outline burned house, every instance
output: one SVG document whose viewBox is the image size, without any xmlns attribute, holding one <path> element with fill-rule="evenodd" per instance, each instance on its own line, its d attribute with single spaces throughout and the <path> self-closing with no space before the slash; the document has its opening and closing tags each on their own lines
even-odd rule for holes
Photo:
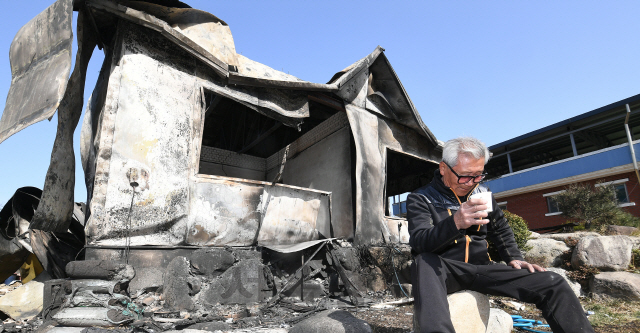
<svg viewBox="0 0 640 333">
<path fill-rule="evenodd" d="M 73 167 L 72 134 L 81 113 L 86 66 L 96 45 L 106 54 L 96 86 L 86 106 L 81 135 L 81 157 L 87 189 L 85 229 L 86 259 L 127 259 L 137 267 L 166 267 L 172 258 L 204 248 L 221 247 L 245 248 L 293 244 L 328 238 L 341 238 L 358 244 L 407 243 L 406 220 L 391 216 L 387 197 L 415 190 L 429 182 L 441 156 L 441 145 L 426 127 L 380 46 L 373 52 L 331 77 L 327 84 L 307 82 L 237 54 L 229 25 L 214 15 L 189 7 L 178 1 L 157 1 L 59 0 L 19 31 L 11 47 L 12 84 L 0 124 L 0 142 L 23 128 L 59 112 L 58 134 L 40 204 L 33 218 L 31 229 L 59 231 L 68 229 L 73 209 Z M 78 50 L 76 64 L 70 79 L 71 57 L 71 11 L 78 10 Z"/>
</svg>

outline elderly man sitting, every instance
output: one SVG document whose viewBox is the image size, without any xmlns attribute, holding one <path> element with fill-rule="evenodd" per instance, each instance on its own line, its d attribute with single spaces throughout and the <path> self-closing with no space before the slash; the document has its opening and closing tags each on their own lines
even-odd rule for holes
<svg viewBox="0 0 640 333">
<path fill-rule="evenodd" d="M 443 159 L 431 183 L 411 193 L 407 199 L 407 213 L 411 246 L 414 257 L 412 269 L 415 303 L 416 332 L 455 332 L 450 317 L 447 299 L 447 294 L 465 289 L 487 294 L 512 297 L 521 301 L 535 304 L 541 311 L 553 332 L 594 332 L 577 298 L 567 283 L 562 277 L 539 266 L 525 262 L 516 244 L 513 233 L 495 199 L 491 196 L 493 211 L 485 212 L 488 202 L 480 198 L 469 199 L 470 195 L 488 190 L 478 184 L 485 178 L 484 167 L 490 157 L 488 149 L 482 142 L 474 138 L 456 138 L 445 143 L 443 149 Z M 488 254 L 486 238 L 492 240 L 506 265 L 493 264 Z"/>
</svg>

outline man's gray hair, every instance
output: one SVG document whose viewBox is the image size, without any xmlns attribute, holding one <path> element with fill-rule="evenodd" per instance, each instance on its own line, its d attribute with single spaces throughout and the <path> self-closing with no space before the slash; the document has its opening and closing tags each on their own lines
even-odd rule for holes
<svg viewBox="0 0 640 333">
<path fill-rule="evenodd" d="M 486 164 L 491 156 L 489 150 L 483 142 L 473 137 L 460 137 L 447 141 L 443 146 L 443 161 L 452 167 L 456 166 L 458 163 L 458 158 L 460 154 L 464 154 L 472 156 L 476 159 L 484 158 L 484 163 Z"/>
</svg>

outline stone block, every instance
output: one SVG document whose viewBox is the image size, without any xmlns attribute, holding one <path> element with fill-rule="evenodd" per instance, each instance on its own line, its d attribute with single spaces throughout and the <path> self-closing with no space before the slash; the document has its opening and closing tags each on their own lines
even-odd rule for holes
<svg viewBox="0 0 640 333">
<path fill-rule="evenodd" d="M 596 295 L 614 298 L 636 301 L 640 301 L 640 274 L 625 272 L 603 272 L 592 277 L 589 282 L 589 288 L 592 293 Z"/>
<path fill-rule="evenodd" d="M 561 255 L 570 249 L 564 242 L 548 238 L 530 239 L 526 244 L 532 248 L 525 253 L 525 259 L 542 265 L 545 267 L 559 267 L 562 263 Z"/>
<path fill-rule="evenodd" d="M 333 253 L 335 254 L 343 268 L 349 271 L 355 271 L 359 270 L 360 266 L 359 259 L 357 253 L 357 249 L 352 247 L 348 248 L 337 248 Z"/>
<path fill-rule="evenodd" d="M 342 310 L 327 310 L 319 313 L 302 321 L 294 326 L 289 331 L 289 333 L 312 333 L 321 332 L 344 333 L 367 333 L 372 332 L 372 330 L 368 323 L 355 317 L 349 312 Z"/>
<path fill-rule="evenodd" d="M 74 279 L 96 279 L 112 281 L 127 282 L 134 278 L 135 274 L 135 270 L 132 266 L 119 261 L 109 260 L 81 260 L 69 262 L 65 267 L 65 271 L 68 276 Z"/>
<path fill-rule="evenodd" d="M 508 333 L 512 331 L 513 327 L 513 320 L 510 315 L 501 309 L 491 308 L 490 313 L 488 325 L 485 333 Z"/>
<path fill-rule="evenodd" d="M 627 226 L 608 225 L 606 231 L 607 235 L 624 235 L 629 236 L 639 231 L 639 229 L 635 227 Z"/>
<path fill-rule="evenodd" d="M 412 284 L 408 283 L 403 283 L 399 285 L 395 280 L 392 284 L 391 291 L 393 296 L 397 298 L 400 298 L 413 297 L 412 290 Z M 402 288 L 399 287 L 402 286 Z"/>
<path fill-rule="evenodd" d="M 629 265 L 631 259 L 632 241 L 628 236 L 601 236 L 599 237 L 585 237 L 580 239 L 573 252 L 571 260 L 572 267 L 577 268 L 583 266 L 590 266 L 595 267 L 602 271 L 618 271 L 626 269 Z"/>
<path fill-rule="evenodd" d="M 186 257 L 178 256 L 171 261 L 165 271 L 163 281 L 163 297 L 165 301 L 165 306 L 174 310 L 182 310 L 191 311 L 195 309 L 195 304 L 190 295 L 192 293 L 192 289 L 189 284 L 189 280 L 190 276 L 189 271 L 190 265 Z"/>
<path fill-rule="evenodd" d="M 17 288 L 0 298 L 0 311 L 17 321 L 33 319 L 43 310 L 43 295 L 44 283 L 33 280 Z"/>
<path fill-rule="evenodd" d="M 232 253 L 222 248 L 209 248 L 205 249 L 199 249 L 192 253 L 189 257 L 191 265 L 195 274 L 204 275 L 208 277 L 216 277 L 222 274 L 234 264 L 235 258 Z"/>
<path fill-rule="evenodd" d="M 447 297 L 450 310 L 451 318 L 456 333 L 485 333 L 488 325 L 490 310 L 489 300 L 486 295 L 472 291 L 464 290 L 452 294 Z"/>
<path fill-rule="evenodd" d="M 136 270 L 136 276 L 129 282 L 128 289 L 130 295 L 134 295 L 140 291 L 144 290 L 155 289 L 160 288 L 163 284 L 163 275 L 166 268 L 156 267 L 137 267 Z"/>
<path fill-rule="evenodd" d="M 564 278 L 567 282 L 573 291 L 576 296 L 576 297 L 580 297 L 582 294 L 582 288 L 579 282 L 571 280 L 566 274 L 566 270 L 558 268 L 547 268 L 548 271 L 554 272 L 558 274 Z"/>
<path fill-rule="evenodd" d="M 384 275 L 382 271 L 379 267 L 375 266 L 371 268 L 369 266 L 363 270 L 363 274 L 365 278 L 367 288 L 372 291 L 376 292 L 384 290 L 387 288 L 387 284 Z"/>
<path fill-rule="evenodd" d="M 244 304 L 262 301 L 261 292 L 264 281 L 263 272 L 263 266 L 260 260 L 252 259 L 238 262 L 236 265 L 228 269 L 221 275 L 207 286 L 203 290 L 199 297 L 206 304 L 213 305 L 217 303 L 224 304 Z"/>
</svg>

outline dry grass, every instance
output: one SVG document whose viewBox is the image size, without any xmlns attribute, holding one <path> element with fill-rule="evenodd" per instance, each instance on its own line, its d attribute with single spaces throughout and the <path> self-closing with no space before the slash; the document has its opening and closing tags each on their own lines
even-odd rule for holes
<svg viewBox="0 0 640 333">
<path fill-rule="evenodd" d="M 635 322 L 640 326 L 640 302 L 613 300 L 596 300 L 590 298 L 582 301 L 583 305 L 587 311 L 592 311 L 595 313 L 589 317 L 590 321 L 594 327 L 607 326 L 624 326 L 625 324 Z"/>
</svg>

